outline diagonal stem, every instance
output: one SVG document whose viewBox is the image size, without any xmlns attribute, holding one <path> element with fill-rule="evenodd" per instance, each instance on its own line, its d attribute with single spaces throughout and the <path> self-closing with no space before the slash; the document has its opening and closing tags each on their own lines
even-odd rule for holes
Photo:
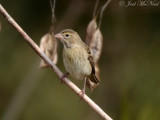
<svg viewBox="0 0 160 120">
<path fill-rule="evenodd" d="M 7 12 L 2 6 L 0 3 L 0 12 L 9 23 L 14 28 L 16 28 L 14 29 L 20 33 L 20 34 L 24 39 L 32 48 L 43 60 L 47 63 L 56 74 L 57 75 L 59 79 L 63 76 L 63 74 L 56 65 L 52 63 L 52 62 L 41 50 L 38 46 L 26 33 L 14 20 Z M 113 119 L 109 117 L 99 106 L 95 103 L 86 95 L 84 95 L 83 100 L 94 110 L 104 119 L 107 120 L 111 120 Z M 67 78 L 65 78 L 64 81 L 65 84 L 74 91 L 77 95 L 81 96 L 80 92 L 82 91 L 73 83 Z"/>
</svg>

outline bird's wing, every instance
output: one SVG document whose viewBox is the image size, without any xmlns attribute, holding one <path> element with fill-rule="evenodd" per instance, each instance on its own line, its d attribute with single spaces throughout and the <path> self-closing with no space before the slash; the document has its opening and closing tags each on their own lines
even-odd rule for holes
<svg viewBox="0 0 160 120">
<path fill-rule="evenodd" d="M 95 74 L 95 66 L 92 55 L 91 54 L 89 47 L 84 43 L 83 44 L 83 45 L 88 54 L 88 59 L 91 65 L 92 69 L 92 73 Z"/>
<path fill-rule="evenodd" d="M 88 54 L 88 59 L 90 63 L 92 68 L 92 72 L 89 78 L 90 78 L 91 81 L 97 84 L 98 82 L 99 84 L 99 81 L 96 76 L 95 73 L 95 66 L 92 55 L 91 54 L 89 47 L 84 43 L 84 45 L 83 43 L 84 47 Z"/>
</svg>

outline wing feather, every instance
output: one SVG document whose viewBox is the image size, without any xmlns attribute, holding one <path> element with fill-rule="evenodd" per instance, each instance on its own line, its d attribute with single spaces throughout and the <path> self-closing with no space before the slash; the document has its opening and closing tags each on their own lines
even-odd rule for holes
<svg viewBox="0 0 160 120">
<path fill-rule="evenodd" d="M 95 74 L 95 66 L 92 55 L 91 54 L 89 47 L 84 43 L 84 45 L 83 43 L 84 47 L 88 54 L 88 59 L 91 65 L 92 69 L 91 75 L 89 77 L 91 81 L 97 84 L 99 83 L 99 81 Z"/>
</svg>

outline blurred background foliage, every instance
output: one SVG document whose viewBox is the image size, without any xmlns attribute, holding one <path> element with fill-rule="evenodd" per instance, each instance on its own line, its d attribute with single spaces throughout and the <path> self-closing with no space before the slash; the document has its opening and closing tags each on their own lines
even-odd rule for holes
<svg viewBox="0 0 160 120">
<path fill-rule="evenodd" d="M 118 0 L 113 0 L 105 11 L 103 17 L 101 29 L 104 39 L 102 56 L 99 62 L 101 73 L 101 82 L 99 87 L 93 92 L 87 89 L 87 94 L 107 113 L 115 120 L 160 120 L 160 4 L 156 7 L 152 6 L 144 7 L 140 6 L 128 7 L 121 7 Z M 79 101 L 79 97 L 63 84 L 61 85 L 55 74 L 48 68 L 43 70 L 39 69 L 39 65 L 40 59 L 17 32 L 8 24 L 4 18 L 0 15 L 1 28 L 0 35 L 0 118 L 3 120 L 73 120 L 100 120 L 101 118 L 86 104 L 82 101 Z M 40 0 L 36 1 L 32 0 L 0 0 L 0 2 L 3 6 L 16 21 L 31 37 L 38 45 L 42 36 L 47 33 L 51 24 L 51 17 L 49 1 L 47 0 Z M 86 28 L 92 16 L 95 1 L 91 0 L 56 0 L 56 16 L 57 20 L 55 33 L 57 33 L 63 29 L 70 28 L 76 30 L 84 41 Z M 57 66 L 65 73 L 61 55 L 62 53 L 62 44 L 60 42 L 59 44 L 58 50 L 59 58 Z M 75 84 L 82 88 L 83 82 L 72 80 Z M 105 0 L 100 0 L 100 6 L 104 4 Z"/>
</svg>

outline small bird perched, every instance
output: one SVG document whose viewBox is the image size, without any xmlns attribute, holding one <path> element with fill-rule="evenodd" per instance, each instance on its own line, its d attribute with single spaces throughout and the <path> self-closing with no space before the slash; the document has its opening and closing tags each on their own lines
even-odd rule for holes
<svg viewBox="0 0 160 120">
<path fill-rule="evenodd" d="M 64 47 L 63 52 L 63 60 L 65 68 L 66 68 L 67 74 L 63 75 L 66 77 L 69 73 L 73 78 L 80 80 L 84 80 L 84 86 L 82 90 L 82 95 L 86 94 L 85 93 L 85 90 L 86 82 L 90 89 L 92 90 L 96 87 L 98 86 L 99 82 L 95 74 L 95 68 L 92 56 L 91 55 L 90 51 L 87 45 L 83 42 L 78 34 L 74 31 L 70 29 L 66 29 L 55 35 L 56 38 L 60 39 L 63 44 Z"/>
</svg>

